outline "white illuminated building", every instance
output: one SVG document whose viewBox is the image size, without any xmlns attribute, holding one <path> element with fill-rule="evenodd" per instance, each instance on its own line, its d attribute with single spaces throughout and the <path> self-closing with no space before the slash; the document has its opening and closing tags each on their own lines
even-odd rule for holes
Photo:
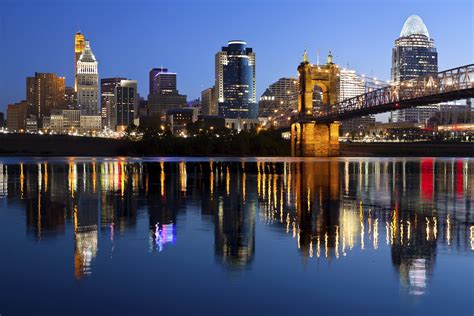
<svg viewBox="0 0 474 316">
<path fill-rule="evenodd" d="M 340 74 L 339 87 L 339 91 L 338 100 L 341 101 L 352 98 L 365 93 L 371 88 L 365 78 L 358 75 L 355 70 L 345 69 L 341 69 Z M 375 124 L 375 117 L 368 115 L 370 116 L 364 116 L 357 118 L 343 121 L 341 126 L 343 133 L 353 132 L 368 126 Z"/>
<path fill-rule="evenodd" d="M 78 85 L 77 90 L 77 101 L 79 108 L 84 115 L 99 115 L 99 110 L 98 101 L 99 97 L 98 88 L 98 63 L 91 49 L 89 41 L 85 41 L 85 47 L 77 63 L 77 81 Z"/>
</svg>

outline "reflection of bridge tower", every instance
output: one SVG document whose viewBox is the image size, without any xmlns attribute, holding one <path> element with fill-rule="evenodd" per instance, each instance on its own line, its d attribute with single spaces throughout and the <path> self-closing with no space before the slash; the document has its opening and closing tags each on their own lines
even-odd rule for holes
<svg viewBox="0 0 474 316">
<path fill-rule="evenodd" d="M 339 123 L 335 122 L 326 124 L 315 123 L 313 116 L 313 93 L 315 85 L 322 90 L 323 101 L 322 112 L 337 103 L 339 81 L 339 75 L 340 71 L 337 65 L 333 63 L 331 53 L 329 53 L 326 65 L 313 65 L 309 63 L 306 52 L 305 51 L 304 60 L 298 67 L 300 92 L 299 90 L 298 104 L 299 122 L 294 123 L 291 128 L 292 140 L 292 156 L 319 156 L 323 157 L 339 155 Z"/>
<path fill-rule="evenodd" d="M 339 240 L 338 233 L 339 235 L 340 181 L 338 161 L 328 161 L 326 162 L 314 163 L 304 162 L 293 166 L 293 186 L 295 189 L 295 201 L 298 231 L 298 243 L 303 255 L 312 255 L 313 248 L 317 248 L 317 253 L 319 253 L 319 248 L 324 246 L 326 256 L 330 255 L 329 249 L 335 249 Z"/>
</svg>

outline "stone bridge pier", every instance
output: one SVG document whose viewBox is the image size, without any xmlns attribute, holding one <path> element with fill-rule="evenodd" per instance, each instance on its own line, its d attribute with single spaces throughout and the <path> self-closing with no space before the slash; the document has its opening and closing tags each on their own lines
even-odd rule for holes
<svg viewBox="0 0 474 316">
<path fill-rule="evenodd" d="M 339 156 L 340 152 L 339 143 L 339 122 L 325 124 L 323 123 L 317 123 L 313 121 L 309 121 L 307 122 L 300 122 L 292 124 L 291 129 L 291 152 L 293 157 L 328 157 Z"/>
</svg>

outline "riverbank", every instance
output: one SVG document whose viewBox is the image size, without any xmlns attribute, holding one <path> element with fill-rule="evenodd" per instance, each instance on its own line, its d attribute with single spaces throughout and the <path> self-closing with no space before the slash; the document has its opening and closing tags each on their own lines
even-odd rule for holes
<svg viewBox="0 0 474 316">
<path fill-rule="evenodd" d="M 24 134 L 0 134 L 0 156 L 42 156 L 46 157 L 63 156 L 125 156 L 134 155 L 133 148 L 130 141 L 91 137 L 77 137 L 65 135 L 46 135 Z"/>
<path fill-rule="evenodd" d="M 63 135 L 4 134 L 0 134 L 0 156 L 41 156 L 45 157 L 74 156 L 100 156 L 104 157 L 121 156 L 134 156 L 138 157 L 145 156 L 290 156 L 289 140 L 276 140 L 273 135 L 247 136 L 228 140 L 203 137 L 195 139 L 187 139 L 174 137 L 144 142 L 88 137 L 78 137 Z M 415 143 L 341 143 L 341 156 L 346 157 L 444 157 L 474 157 L 474 143 L 444 143 L 419 142 Z"/>
</svg>

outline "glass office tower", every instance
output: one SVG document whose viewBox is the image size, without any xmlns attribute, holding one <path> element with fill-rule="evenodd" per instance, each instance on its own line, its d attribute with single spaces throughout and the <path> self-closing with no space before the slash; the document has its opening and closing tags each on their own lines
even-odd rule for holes
<svg viewBox="0 0 474 316">
<path fill-rule="evenodd" d="M 438 71 L 438 56 L 434 41 L 430 36 L 427 28 L 420 17 L 416 15 L 412 15 L 405 22 L 399 38 L 395 40 L 395 45 L 392 51 L 392 61 L 391 78 L 394 83 L 419 77 L 439 72 Z M 423 123 L 439 110 L 437 106 L 420 106 L 422 107 L 411 108 L 392 112 L 392 120 L 395 122 L 412 122 Z"/>
<path fill-rule="evenodd" d="M 222 50 L 216 54 L 216 85 L 218 100 L 218 112 L 220 117 L 229 118 L 256 119 L 258 116 L 258 105 L 256 101 L 255 72 L 255 55 L 251 48 L 248 48 L 246 42 L 235 40 L 228 42 L 228 47 L 222 47 Z"/>
</svg>

